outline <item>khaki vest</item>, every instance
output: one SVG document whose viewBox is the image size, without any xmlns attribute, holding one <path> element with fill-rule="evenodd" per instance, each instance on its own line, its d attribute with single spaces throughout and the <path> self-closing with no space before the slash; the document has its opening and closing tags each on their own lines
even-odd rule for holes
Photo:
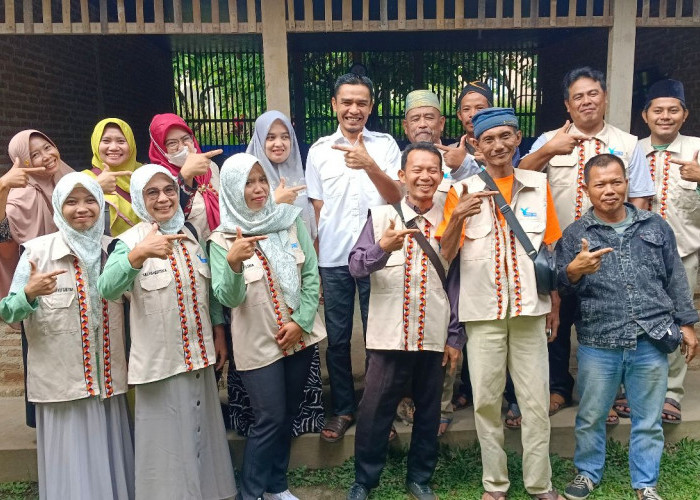
<svg viewBox="0 0 700 500">
<path fill-rule="evenodd" d="M 239 305 L 231 310 L 231 327 L 233 355 L 237 370 L 245 371 L 268 366 L 279 359 L 317 343 L 326 337 L 326 329 L 317 311 L 312 332 L 303 332 L 301 341 L 291 350 L 284 351 L 279 347 L 276 338 L 279 329 L 268 283 L 267 273 L 257 255 L 250 258 L 243 262 L 243 275 L 246 286 L 245 300 Z M 289 230 L 289 241 L 295 252 L 299 277 L 305 260 L 305 256 L 298 242 L 296 224 L 292 224 Z M 208 239 L 228 251 L 236 238 L 234 234 L 215 231 Z M 281 290 L 276 290 L 281 303 L 281 308 L 285 308 Z M 283 317 L 288 318 L 288 314 L 285 310 Z"/>
<path fill-rule="evenodd" d="M 551 159 L 546 167 L 547 176 L 560 225 L 562 230 L 569 226 L 575 219 L 575 208 L 578 184 L 577 180 L 579 161 L 579 148 L 577 145 L 569 155 L 557 155 Z M 622 160 L 629 175 L 629 163 L 637 143 L 637 137 L 627 133 L 611 125 L 606 123 L 602 131 L 594 137 L 600 141 L 600 154 L 607 153 L 616 155 Z M 596 140 L 589 140 L 584 145 L 584 163 L 596 154 Z M 587 196 L 583 193 L 581 199 L 582 203 L 581 214 L 585 212 L 591 205 Z M 558 131 L 555 130 L 544 133 L 545 138 L 550 141 Z M 570 130 L 571 133 L 580 133 L 573 125 Z"/>
<path fill-rule="evenodd" d="M 683 257 L 700 250 L 700 195 L 696 190 L 698 183 L 684 180 L 680 177 L 680 166 L 669 161 L 668 177 L 664 188 L 664 174 L 665 152 L 655 151 L 651 144 L 651 139 L 648 137 L 639 141 L 651 171 L 651 159 L 655 158 L 655 171 L 652 175 L 655 182 L 656 194 L 653 200 L 651 210 L 657 213 L 661 213 L 661 201 L 665 201 L 664 217 L 673 229 L 676 236 L 679 255 Z M 692 160 L 693 156 L 700 148 L 700 138 L 684 136 L 679 134 L 666 150 L 672 159 Z"/>
<path fill-rule="evenodd" d="M 179 309 L 177 281 L 169 259 L 148 258 L 133 282 L 132 290 L 126 295 L 130 302 L 130 329 L 131 343 L 129 359 L 129 384 L 141 384 L 161 380 L 180 373 L 197 370 L 216 363 L 209 309 L 209 298 L 211 273 L 206 256 L 196 239 L 186 227 L 182 229 L 187 238 L 182 241 L 190 256 L 198 309 L 201 326 L 197 325 L 190 274 L 183 251 L 179 245 L 175 245 L 174 254 L 181 283 L 181 295 L 187 332 L 185 337 Z M 119 239 L 132 249 L 151 231 L 151 224 L 142 222 L 120 235 Z"/>
<path fill-rule="evenodd" d="M 483 197 L 480 213 L 468 218 L 465 223 L 465 238 L 460 253 L 460 284 L 459 321 L 485 321 L 505 318 L 509 310 L 509 317 L 542 315 L 551 311 L 550 295 L 538 295 L 533 263 L 518 240 L 506 224 L 504 228 L 497 219 L 495 203 L 491 197 Z M 538 249 L 543 241 L 546 225 L 547 179 L 543 173 L 514 169 L 515 180 L 510 204 L 518 220 L 531 241 L 534 248 Z M 470 193 L 485 190 L 485 184 L 479 176 L 473 176 L 465 181 Z M 462 191 L 462 183 L 456 183 L 453 187 L 459 196 Z"/>
<path fill-rule="evenodd" d="M 211 233 L 206 212 L 206 206 L 203 195 L 198 189 L 192 200 L 191 211 L 187 219 L 195 229 L 201 241 L 206 241 Z M 218 166 L 212 161 L 210 164 L 210 170 L 212 174 L 210 181 L 211 187 L 218 192 L 220 187 L 220 178 Z"/>
<path fill-rule="evenodd" d="M 27 362 L 27 396 L 30 401 L 38 403 L 69 401 L 95 396 L 104 399 L 127 391 L 127 371 L 125 345 L 123 304 L 121 300 L 108 302 L 109 331 L 105 336 L 102 316 L 88 318 L 89 334 L 86 338 L 82 335 L 78 290 L 74 263 L 75 257 L 58 232 L 31 240 L 23 245 L 29 258 L 36 263 L 38 272 L 44 273 L 59 270 L 68 271 L 57 276 L 57 290 L 52 294 L 38 297 L 38 309 L 23 322 L 28 343 Z M 87 313 L 91 312 L 90 301 L 98 298 L 90 295 L 88 291 L 88 269 L 84 263 L 79 262 L 87 302 Z M 112 238 L 103 235 L 102 244 L 104 253 Z"/>
<path fill-rule="evenodd" d="M 367 349 L 410 351 L 426 350 L 443 352 L 447 338 L 450 310 L 448 299 L 437 272 L 429 258 L 425 257 L 427 272 L 423 274 L 422 267 L 424 252 L 415 240 L 406 238 L 402 249 L 392 252 L 385 267 L 370 275 L 371 287 L 366 343 Z M 418 228 L 424 233 L 426 219 L 431 223 L 429 242 L 438 255 L 446 273 L 448 265 L 441 255 L 435 233 L 441 221 L 444 205 L 436 203 L 425 215 L 418 215 L 403 200 L 401 204 L 405 220 L 415 219 Z M 375 242 L 379 241 L 393 219 L 396 229 L 405 228 L 393 206 L 385 205 L 371 209 Z M 407 256 L 410 243 L 412 256 Z M 410 264 L 408 276 L 406 270 Z"/>
</svg>

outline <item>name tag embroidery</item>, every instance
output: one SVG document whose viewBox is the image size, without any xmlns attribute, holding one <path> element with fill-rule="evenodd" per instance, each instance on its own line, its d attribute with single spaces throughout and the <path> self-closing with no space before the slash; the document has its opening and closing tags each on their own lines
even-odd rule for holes
<svg viewBox="0 0 700 500">
<path fill-rule="evenodd" d="M 531 210 L 527 207 L 523 208 L 520 208 L 520 210 L 523 216 L 526 217 L 537 217 L 537 213 L 535 212 L 529 211 Z"/>
<path fill-rule="evenodd" d="M 165 269 L 160 269 L 156 270 L 143 273 L 143 276 L 149 276 L 167 272 L 169 270 Z"/>
<path fill-rule="evenodd" d="M 624 152 L 616 150 L 612 147 L 609 147 L 608 149 L 609 153 L 614 155 L 622 157 Z"/>
</svg>

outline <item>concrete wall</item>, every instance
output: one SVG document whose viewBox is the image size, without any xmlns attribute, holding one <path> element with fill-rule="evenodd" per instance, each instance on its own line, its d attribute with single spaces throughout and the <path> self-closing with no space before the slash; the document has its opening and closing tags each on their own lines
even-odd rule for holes
<svg viewBox="0 0 700 500">
<path fill-rule="evenodd" d="M 115 116 L 126 120 L 133 127 L 137 140 L 139 161 L 147 161 L 148 125 L 153 114 L 171 110 L 173 90 L 170 49 L 166 38 L 139 36 L 2 36 L 0 40 L 0 102 L 0 165 L 7 165 L 6 147 L 10 139 L 17 131 L 27 128 L 36 128 L 45 132 L 57 143 L 63 159 L 75 169 L 88 168 L 91 157 L 90 135 L 96 122 L 107 116 Z"/>
</svg>

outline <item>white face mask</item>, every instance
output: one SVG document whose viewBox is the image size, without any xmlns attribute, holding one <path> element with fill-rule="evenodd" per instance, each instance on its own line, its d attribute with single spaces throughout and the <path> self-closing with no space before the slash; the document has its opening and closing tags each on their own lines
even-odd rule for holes
<svg viewBox="0 0 700 500">
<path fill-rule="evenodd" d="M 170 154 L 166 153 L 165 155 L 169 162 L 174 165 L 179 167 L 183 167 L 189 154 L 189 150 L 187 147 L 183 147 L 181 150 L 174 154 Z"/>
</svg>

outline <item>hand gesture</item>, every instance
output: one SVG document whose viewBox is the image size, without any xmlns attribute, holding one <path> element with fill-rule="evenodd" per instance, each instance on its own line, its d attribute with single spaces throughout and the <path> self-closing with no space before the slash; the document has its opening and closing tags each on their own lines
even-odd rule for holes
<svg viewBox="0 0 700 500">
<path fill-rule="evenodd" d="M 360 170 L 366 169 L 375 163 L 371 156 L 369 154 L 365 146 L 362 134 L 362 132 L 358 135 L 357 146 L 339 145 L 333 144 L 330 148 L 345 152 L 345 158 L 346 166 L 351 169 Z"/>
<path fill-rule="evenodd" d="M 460 196 L 458 203 L 453 211 L 453 215 L 462 218 L 470 217 L 478 214 L 481 212 L 482 198 L 492 196 L 499 193 L 495 191 L 481 191 L 473 193 L 469 193 L 468 188 L 466 184 L 462 184 L 463 190 Z"/>
<path fill-rule="evenodd" d="M 227 256 L 227 261 L 232 270 L 237 273 L 242 273 L 242 262 L 252 257 L 256 247 L 256 243 L 261 240 L 267 239 L 267 235 L 243 237 L 241 228 L 237 227 L 237 237 L 229 250 Z"/>
<path fill-rule="evenodd" d="M 558 332 L 559 323 L 560 299 L 558 291 L 552 291 L 550 295 L 551 297 L 551 311 L 546 315 L 545 328 L 545 333 L 547 337 L 547 342 L 550 343 L 556 339 Z"/>
<path fill-rule="evenodd" d="M 103 170 L 97 177 L 97 181 L 105 194 L 116 194 L 117 182 L 117 177 L 131 176 L 132 172 L 130 171 L 111 171 L 109 166 L 103 162 Z"/>
<path fill-rule="evenodd" d="M 165 259 L 172 255 L 174 242 L 186 238 L 185 234 L 176 234 L 170 235 L 158 234 L 159 229 L 157 224 L 153 222 L 151 230 L 141 242 L 137 244 L 129 254 L 129 260 L 132 267 L 136 269 L 140 269 L 148 258 L 154 258 Z"/>
<path fill-rule="evenodd" d="M 460 140 L 459 145 L 455 147 L 451 147 L 439 144 L 435 144 L 436 147 L 443 152 L 443 160 L 446 166 L 448 166 L 452 171 L 456 170 L 461 166 L 465 159 L 467 154 L 467 150 L 465 144 L 467 139 L 467 135 L 463 135 Z"/>
<path fill-rule="evenodd" d="M 291 321 L 284 324 L 282 328 L 280 328 L 276 337 L 279 347 L 284 350 L 291 349 L 299 342 L 302 337 L 303 331 L 299 325 L 295 321 Z"/>
<path fill-rule="evenodd" d="M 12 166 L 9 171 L 4 174 L 0 179 L 0 190 L 4 189 L 8 190 L 14 188 L 22 188 L 27 186 L 29 179 L 29 174 L 34 173 L 40 173 L 45 171 L 45 167 L 28 167 L 22 168 L 19 157 L 16 157 Z"/>
<path fill-rule="evenodd" d="M 670 162 L 680 165 L 680 174 L 682 179 L 687 181 L 694 182 L 700 182 L 700 165 L 698 161 L 698 155 L 700 151 L 696 151 L 694 155 L 692 160 L 682 160 L 670 158 Z"/>
<path fill-rule="evenodd" d="M 183 178 L 188 186 L 192 186 L 192 182 L 195 177 L 205 175 L 208 171 L 210 166 L 211 158 L 224 152 L 221 148 L 203 153 L 197 153 L 193 146 L 188 146 L 189 150 L 189 153 L 185 162 L 180 171 L 180 174 Z"/>
<path fill-rule="evenodd" d="M 405 237 L 411 234 L 419 232 L 418 228 L 411 229 L 395 230 L 395 222 L 393 219 L 389 221 L 389 226 L 385 231 L 379 242 L 380 246 L 385 253 L 390 253 L 398 250 L 402 248 L 404 244 Z"/>
<path fill-rule="evenodd" d="M 295 186 L 288 188 L 286 186 L 286 182 L 285 178 L 281 178 L 280 183 L 274 192 L 274 197 L 277 204 L 285 203 L 291 205 L 297 200 L 298 192 L 306 188 L 306 185 Z"/>
<path fill-rule="evenodd" d="M 456 372 L 457 366 L 461 356 L 461 351 L 453 347 L 446 345 L 445 348 L 442 362 L 442 366 L 445 367 L 449 364 L 449 368 L 448 370 L 449 374 L 453 376 Z"/>
<path fill-rule="evenodd" d="M 50 295 L 56 291 L 57 280 L 57 276 L 66 272 L 66 270 L 58 270 L 46 273 L 38 273 L 35 261 L 29 260 L 30 268 L 30 276 L 28 281 L 24 288 L 26 298 L 29 303 L 33 302 L 38 296 Z"/>
<path fill-rule="evenodd" d="M 589 251 L 589 243 L 584 237 L 581 241 L 581 250 L 569 265 L 575 270 L 574 272 L 579 275 L 586 275 L 593 274 L 599 270 L 601 265 L 603 255 L 612 252 L 613 248 L 605 248 L 592 252 Z"/>
<path fill-rule="evenodd" d="M 567 120 L 563 127 L 558 130 L 552 139 L 547 142 L 547 146 L 554 155 L 566 155 L 570 154 L 580 141 L 589 140 L 590 137 L 577 133 L 568 133 L 571 126 L 571 121 Z"/>
<path fill-rule="evenodd" d="M 682 333 L 681 352 L 685 357 L 686 363 L 689 363 L 695 356 L 696 350 L 698 346 L 698 339 L 694 329 L 693 325 L 684 325 L 679 327 Z"/>
</svg>

